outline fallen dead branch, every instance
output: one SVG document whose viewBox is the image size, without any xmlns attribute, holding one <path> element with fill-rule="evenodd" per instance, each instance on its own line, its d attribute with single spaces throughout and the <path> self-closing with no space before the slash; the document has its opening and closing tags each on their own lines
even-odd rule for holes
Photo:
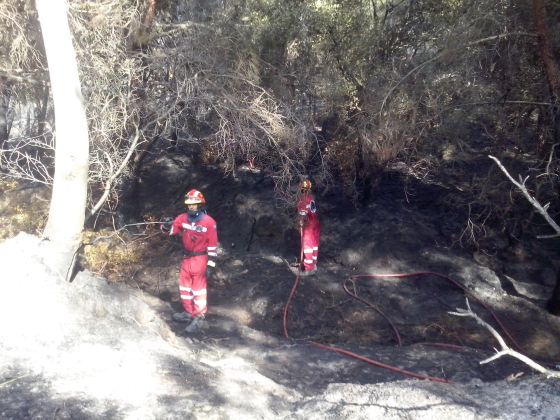
<svg viewBox="0 0 560 420">
<path fill-rule="evenodd" d="M 545 236 L 538 236 L 538 238 L 551 238 L 560 236 L 560 227 L 552 218 L 548 213 L 549 203 L 548 203 L 543 206 L 529 193 L 527 188 L 525 185 L 529 177 L 529 175 L 523 179 L 519 175 L 519 183 L 514 179 L 500 161 L 495 157 L 489 154 L 488 157 L 496 162 L 496 163 L 502 171 L 508 178 L 523 194 L 532 206 L 544 217 L 547 222 L 554 230 L 557 234 Z"/>
<path fill-rule="evenodd" d="M 449 314 L 462 317 L 472 317 L 480 325 L 488 330 L 496 339 L 500 345 L 501 350 L 496 350 L 496 354 L 486 359 L 479 362 L 481 364 L 485 364 L 495 360 L 505 355 L 513 357 L 528 365 L 533 369 L 543 374 L 548 378 L 560 378 L 560 371 L 550 370 L 537 363 L 528 357 L 510 348 L 496 330 L 490 325 L 483 320 L 476 314 L 471 309 L 468 299 L 466 299 L 466 303 L 467 309 L 457 308 L 457 312 L 449 312 Z"/>
<path fill-rule="evenodd" d="M 2 387 L 14 382 L 20 379 L 30 376 L 32 374 L 25 374 L 11 379 L 2 383 L 0 383 L 0 387 Z"/>
</svg>

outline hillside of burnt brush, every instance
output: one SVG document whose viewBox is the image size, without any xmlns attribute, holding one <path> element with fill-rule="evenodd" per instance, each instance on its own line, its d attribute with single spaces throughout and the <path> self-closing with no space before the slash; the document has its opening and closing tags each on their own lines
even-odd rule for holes
<svg viewBox="0 0 560 420">
<path fill-rule="evenodd" d="M 490 352 L 495 343 L 491 335 L 472 321 L 452 316 L 448 312 L 464 306 L 467 296 L 476 313 L 496 326 L 512 345 L 541 360 L 552 362 L 560 359 L 560 320 L 545 311 L 546 303 L 553 290 L 560 257 L 556 248 L 528 236 L 516 241 L 488 225 L 484 236 L 474 246 L 466 238 L 465 228 L 468 223 L 468 209 L 450 206 L 453 201 L 449 187 L 405 179 L 397 172 L 386 172 L 371 198 L 357 206 L 345 196 L 342 186 L 317 187 L 316 193 L 322 228 L 318 275 L 305 279 L 288 302 L 296 278 L 288 268 L 299 259 L 299 238 L 293 206 L 275 196 L 273 179 L 261 170 L 239 170 L 235 176 L 225 176 L 219 166 L 199 165 L 196 155 L 183 154 L 177 155 L 160 155 L 148 161 L 116 220 L 122 228 L 117 234 L 85 248 L 86 258 L 101 243 L 115 249 L 124 246 L 133 257 L 119 265 L 88 267 L 111 280 L 141 289 L 180 310 L 177 281 L 182 252 L 180 242 L 161 233 L 157 224 L 149 224 L 183 212 L 182 199 L 184 192 L 192 188 L 200 189 L 206 196 L 209 214 L 217 220 L 221 255 L 218 267 L 209 274 L 209 308 L 208 325 L 201 335 L 218 339 L 228 333 L 230 325 L 243 325 L 280 338 L 285 332 L 283 322 L 284 309 L 289 303 L 288 332 L 291 338 L 352 346 L 388 346 L 433 343 Z M 496 364 L 496 373 L 486 368 L 478 373 L 487 379 L 503 376 L 516 362 L 503 360 Z M 400 278 L 377 276 L 385 273 L 404 275 Z M 180 335 L 183 325 L 173 325 Z"/>
</svg>

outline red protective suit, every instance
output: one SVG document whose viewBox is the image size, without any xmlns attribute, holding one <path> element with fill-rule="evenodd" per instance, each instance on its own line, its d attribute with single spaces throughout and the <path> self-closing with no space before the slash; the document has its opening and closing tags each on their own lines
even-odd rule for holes
<svg viewBox="0 0 560 420">
<path fill-rule="evenodd" d="M 298 203 L 297 208 L 299 216 L 304 219 L 301 246 L 303 250 L 303 258 L 304 271 L 313 270 L 317 264 L 320 235 L 320 223 L 318 218 L 317 209 L 313 195 L 308 192 L 304 192 L 301 197 Z"/>
<path fill-rule="evenodd" d="M 174 220 L 169 235 L 176 235 L 182 233 L 182 241 L 185 254 L 180 268 L 179 287 L 181 300 L 185 311 L 194 317 L 206 314 L 207 310 L 207 285 L 206 270 L 209 259 L 213 261 L 217 256 L 218 241 L 216 223 L 214 219 L 202 211 L 197 216 L 191 219 L 187 213 L 181 214 Z"/>
</svg>

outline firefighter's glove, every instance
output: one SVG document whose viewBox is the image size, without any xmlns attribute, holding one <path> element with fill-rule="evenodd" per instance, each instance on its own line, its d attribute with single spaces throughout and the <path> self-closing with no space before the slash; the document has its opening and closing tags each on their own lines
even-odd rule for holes
<svg viewBox="0 0 560 420">
<path fill-rule="evenodd" d="M 207 263 L 207 271 L 210 273 L 215 272 L 216 268 L 216 262 L 213 260 L 209 259 Z"/>
<path fill-rule="evenodd" d="M 160 226 L 160 230 L 165 233 L 168 234 L 171 230 L 172 225 L 173 223 L 173 219 L 170 217 L 166 217 L 162 219 L 162 222 Z"/>
</svg>

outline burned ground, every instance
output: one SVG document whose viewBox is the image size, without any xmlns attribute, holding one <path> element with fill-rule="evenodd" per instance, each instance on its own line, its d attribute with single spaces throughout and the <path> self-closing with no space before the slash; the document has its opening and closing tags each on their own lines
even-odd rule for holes
<svg viewBox="0 0 560 420">
<path fill-rule="evenodd" d="M 440 203 L 441 188 L 407 184 L 406 191 L 398 177 L 388 176 L 372 200 L 357 209 L 335 189 L 317 192 L 323 228 L 317 276 L 303 278 L 291 301 L 287 300 L 296 280 L 288 266 L 298 258 L 299 239 L 292 208 L 275 199 L 272 180 L 257 171 L 239 172 L 236 177 L 224 177 L 219 168 L 194 169 L 190 158 L 179 158 L 159 157 L 146 167 L 134 195 L 135 199 L 119 222 L 125 227 L 102 241 L 126 243 L 140 254 L 127 272 L 100 272 L 107 280 L 84 270 L 70 285 L 49 279 L 39 291 L 56 293 L 61 320 L 40 309 L 41 297 L 28 295 L 44 282 L 33 273 L 43 270 L 40 259 L 16 274 L 17 247 L 23 246 L 30 255 L 40 255 L 41 244 L 22 236 L 6 242 L 3 279 L 3 317 L 13 319 L 4 347 L 0 413 L 7 418 L 43 417 L 188 418 L 328 418 L 423 417 L 524 418 L 535 415 L 550 419 L 558 415 L 558 382 L 541 378 L 516 359 L 502 358 L 486 366 L 478 363 L 492 354 L 497 342 L 472 320 L 452 316 L 448 312 L 465 306 L 465 290 L 475 311 L 507 337 L 508 333 L 523 352 L 553 369 L 560 359 L 560 320 L 543 310 L 559 263 L 556 251 L 517 244 L 494 238 L 493 249 L 459 247 L 457 233 L 464 222 L 460 209 L 454 213 Z M 181 252 L 180 242 L 160 233 L 156 225 L 132 225 L 181 213 L 181 195 L 192 186 L 201 189 L 207 197 L 209 213 L 218 221 L 221 252 L 218 268 L 209 275 L 209 314 L 202 330 L 190 336 L 183 332 L 184 325 L 172 321 L 171 314 L 180 309 L 177 281 Z M 453 385 L 426 382 L 326 350 L 313 343 L 331 345 L 407 371 L 453 381 Z M 400 278 L 357 278 L 352 276 L 384 273 L 429 273 Z M 44 320 L 19 324 L 17 319 L 30 312 L 44 315 Z M 289 301 L 287 329 L 289 338 L 284 337 L 283 313 Z M 48 334 L 51 323 L 60 324 L 59 334 Z M 356 300 L 345 291 L 344 285 L 363 300 Z M 32 349 L 40 346 L 44 361 Z M 24 304 L 6 298 L 15 294 Z M 21 343 L 17 330 L 27 331 Z M 137 383 L 126 393 L 131 380 Z M 395 329 L 402 340 L 398 346 Z"/>
<path fill-rule="evenodd" d="M 450 316 L 448 312 L 465 306 L 465 290 L 486 303 L 484 308 L 470 298 L 476 311 L 486 319 L 497 318 L 520 347 L 533 357 L 550 361 L 560 359 L 560 330 L 556 319 L 544 311 L 546 300 L 551 292 L 554 279 L 550 277 L 560 262 L 558 254 L 540 248 L 540 255 L 530 250 L 530 245 L 510 244 L 497 237 L 487 243 L 501 243 L 501 249 L 476 249 L 460 247 L 455 236 L 464 222 L 460 209 L 453 214 L 439 203 L 439 197 L 447 192 L 438 187 L 407 185 L 407 192 L 397 176 L 388 176 L 376 195 L 369 203 L 357 209 L 337 189 L 317 192 L 322 224 L 319 271 L 317 275 L 303 280 L 290 307 L 289 332 L 291 337 L 352 346 L 396 345 L 395 333 L 386 318 L 345 292 L 344 284 L 383 313 L 396 327 L 406 345 L 434 342 L 458 345 L 489 352 L 495 344 L 489 333 L 468 320 Z M 299 258 L 299 240 L 292 207 L 280 205 L 275 198 L 272 181 L 262 173 L 240 172 L 236 178 L 224 178 L 218 168 L 210 168 L 194 177 L 189 165 L 180 165 L 168 158 L 160 158 L 143 174 L 137 214 L 146 214 L 153 210 L 157 219 L 183 211 L 176 194 L 177 186 L 200 188 L 207 195 L 209 213 L 218 221 L 222 256 L 217 270 L 209 276 L 210 326 L 213 314 L 234 313 L 236 322 L 274 336 L 282 336 L 282 314 L 295 279 L 287 266 Z M 179 309 L 176 287 L 181 251 L 179 242 L 156 234 L 141 270 L 127 282 L 163 299 Z M 354 275 L 435 272 L 441 277 L 428 274 L 401 278 L 371 278 L 353 279 Z M 156 203 L 174 203 L 170 206 L 158 207 Z M 212 336 L 212 327 L 203 335 Z"/>
</svg>

